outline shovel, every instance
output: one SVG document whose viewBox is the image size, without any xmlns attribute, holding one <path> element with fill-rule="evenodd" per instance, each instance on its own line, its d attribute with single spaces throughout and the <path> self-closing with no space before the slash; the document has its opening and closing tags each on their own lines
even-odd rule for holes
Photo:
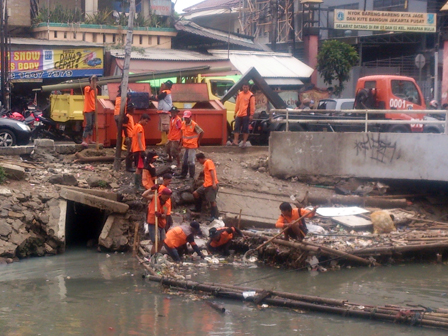
<svg viewBox="0 0 448 336">
<path fill-rule="evenodd" d="M 243 260 L 247 260 L 250 256 L 260 249 L 268 244 L 275 239 L 281 235 L 287 230 L 288 230 L 290 226 L 295 225 L 298 223 L 310 213 L 307 213 L 296 220 L 292 223 L 286 228 L 285 228 L 280 232 L 254 249 L 251 249 L 246 252 L 243 257 Z M 310 211 L 313 212 L 317 209 L 317 206 Z M 305 233 L 304 235 L 302 231 L 303 236 L 305 236 Z"/>
</svg>

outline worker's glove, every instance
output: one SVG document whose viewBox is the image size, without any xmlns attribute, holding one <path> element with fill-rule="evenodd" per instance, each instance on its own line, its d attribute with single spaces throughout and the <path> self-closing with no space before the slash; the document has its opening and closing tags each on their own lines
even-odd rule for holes
<svg viewBox="0 0 448 336">
<path fill-rule="evenodd" d="M 160 212 L 156 211 L 155 214 L 156 217 L 158 218 L 162 218 L 162 215 L 164 215 Z"/>
<path fill-rule="evenodd" d="M 158 190 L 159 186 L 160 185 L 156 184 L 152 186 L 151 189 L 151 190 L 155 191 L 153 190 Z"/>
</svg>

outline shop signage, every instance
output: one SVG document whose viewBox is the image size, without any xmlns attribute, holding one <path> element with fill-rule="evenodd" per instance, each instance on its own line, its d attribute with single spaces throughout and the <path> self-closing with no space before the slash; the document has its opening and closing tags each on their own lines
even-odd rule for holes
<svg viewBox="0 0 448 336">
<path fill-rule="evenodd" d="M 103 75 L 103 48 L 75 48 L 73 49 L 59 49 L 47 50 L 43 49 L 10 51 L 10 64 L 11 80 L 17 80 L 57 78 L 88 77 L 92 75 Z"/>
<path fill-rule="evenodd" d="M 171 0 L 150 0 L 150 5 L 151 13 L 156 15 L 165 16 L 171 16 L 172 6 Z"/>
<path fill-rule="evenodd" d="M 339 10 L 337 8 L 334 12 L 334 29 L 353 30 L 389 31 L 398 32 L 411 32 L 432 33 L 436 32 L 436 14 L 430 13 L 397 12 L 383 11 L 340 10 Z"/>
</svg>

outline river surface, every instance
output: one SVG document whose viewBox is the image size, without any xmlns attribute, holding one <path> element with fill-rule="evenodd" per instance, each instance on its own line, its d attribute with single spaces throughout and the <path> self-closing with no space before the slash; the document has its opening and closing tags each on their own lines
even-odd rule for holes
<svg viewBox="0 0 448 336">
<path fill-rule="evenodd" d="M 179 296 L 161 292 L 159 285 L 142 279 L 142 270 L 130 254 L 106 254 L 84 249 L 75 249 L 58 256 L 30 259 L 0 267 L 0 336 L 41 335 L 45 336 L 78 335 L 236 335 L 333 335 L 364 336 L 447 335 L 447 331 L 399 325 L 311 312 L 303 312 L 280 308 L 257 309 L 251 304 L 234 301 L 214 300 L 225 305 L 227 312 L 222 315 L 212 309 L 201 300 L 196 300 L 194 295 Z M 420 304 L 433 308 L 448 307 L 448 266 L 438 265 L 413 264 L 413 265 L 374 268 L 352 268 L 335 272 L 319 273 L 290 271 L 268 268 L 241 268 L 228 265 L 211 268 L 195 268 L 193 280 L 231 283 L 326 297 L 346 299 L 362 304 Z"/>
</svg>

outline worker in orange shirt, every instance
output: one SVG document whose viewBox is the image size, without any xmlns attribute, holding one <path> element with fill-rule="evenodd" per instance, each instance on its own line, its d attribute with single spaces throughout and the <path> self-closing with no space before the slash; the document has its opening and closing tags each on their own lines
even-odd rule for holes
<svg viewBox="0 0 448 336">
<path fill-rule="evenodd" d="M 201 212 L 202 208 L 202 199 L 204 198 L 210 203 L 211 207 L 211 216 L 210 221 L 212 221 L 219 218 L 219 213 L 216 200 L 217 192 L 218 194 L 219 184 L 215 166 L 212 160 L 205 157 L 204 153 L 196 153 L 196 159 L 203 165 L 204 179 L 204 184 L 192 193 L 195 199 L 195 208 L 191 210 L 194 212 Z"/>
<path fill-rule="evenodd" d="M 225 256 L 229 256 L 229 249 L 232 239 L 236 236 L 243 236 L 242 232 L 238 228 L 232 227 L 224 227 L 216 229 L 212 227 L 209 232 L 209 241 L 207 242 L 207 246 L 208 250 L 212 253 L 219 253 Z"/>
<path fill-rule="evenodd" d="M 149 122 L 150 118 L 148 114 L 144 113 L 138 123 L 135 124 L 134 127 L 132 139 L 131 152 L 133 153 L 136 170 L 135 174 L 134 179 L 135 186 L 137 190 L 142 190 L 142 170 L 144 166 L 145 153 L 146 149 L 144 126 Z"/>
<path fill-rule="evenodd" d="M 190 178 L 194 179 L 195 173 L 195 160 L 196 150 L 200 147 L 200 143 L 203 136 L 204 132 L 200 126 L 196 122 L 191 119 L 192 115 L 191 111 L 184 111 L 183 115 L 184 119 L 181 130 L 182 134 L 181 140 L 182 146 L 185 150 L 182 165 L 181 178 L 185 178 L 189 171 Z"/>
<path fill-rule="evenodd" d="M 146 222 L 144 225 L 145 231 L 149 233 L 149 236 L 153 244 L 151 251 L 152 255 L 161 250 L 163 242 L 165 238 L 165 227 L 167 223 L 166 219 L 168 213 L 171 213 L 171 203 L 166 202 L 170 199 L 172 193 L 171 189 L 165 187 L 160 194 L 159 193 L 156 199 L 154 196 L 148 206 Z M 158 251 L 155 250 L 155 230 L 156 216 L 158 220 Z M 143 198 L 149 199 L 149 197 L 154 192 L 150 189 L 145 191 L 142 195 Z M 155 210 L 157 205 L 157 211 Z"/>
<path fill-rule="evenodd" d="M 197 253 L 203 260 L 204 256 L 197 245 L 194 240 L 194 235 L 202 236 L 199 223 L 194 221 L 189 224 L 191 225 L 183 225 L 175 227 L 170 230 L 166 233 L 166 237 L 164 241 L 164 245 L 168 253 L 173 259 L 176 262 L 180 262 L 181 260 L 180 256 L 187 251 L 186 244 L 188 242 L 196 253 Z"/>
<path fill-rule="evenodd" d="M 142 172 L 142 183 L 143 187 L 147 190 L 152 188 L 155 184 L 156 178 L 157 178 L 156 171 L 154 164 L 158 157 L 156 153 L 154 152 L 149 152 L 148 154 L 147 152 L 144 162 L 144 166 Z"/>
<path fill-rule="evenodd" d="M 308 231 L 304 218 L 299 221 L 300 222 L 293 225 L 290 225 L 305 214 L 307 218 L 311 218 L 315 215 L 316 209 L 311 211 L 303 208 L 292 208 L 291 204 L 287 202 L 280 203 L 280 207 L 281 214 L 277 221 L 275 225 L 277 228 L 282 229 L 289 228 L 284 232 L 285 240 L 289 240 L 289 238 L 295 239 L 301 242 L 306 235 Z"/>
<path fill-rule="evenodd" d="M 239 136 L 240 133 L 243 133 L 243 141 L 240 145 L 240 147 L 245 148 L 249 134 L 249 123 L 253 120 L 253 116 L 255 111 L 255 98 L 253 94 L 249 89 L 249 84 L 245 82 L 242 86 L 242 90 L 238 95 L 236 100 L 235 113 L 234 139 L 232 145 L 238 146 Z"/>
<path fill-rule="evenodd" d="M 87 148 L 89 143 L 94 143 L 92 140 L 93 130 L 93 126 L 95 122 L 95 95 L 97 92 L 97 77 L 98 76 L 94 75 L 89 78 L 89 85 L 84 88 L 84 105 L 83 112 L 84 118 L 86 125 L 84 129 L 82 146 Z"/>
<path fill-rule="evenodd" d="M 170 111 L 171 115 L 170 124 L 168 135 L 168 141 L 165 148 L 168 155 L 169 156 L 167 161 L 170 162 L 175 158 L 177 163 L 177 166 L 180 167 L 180 145 L 182 134 L 182 120 L 178 114 L 179 110 L 173 106 Z"/>
<path fill-rule="evenodd" d="M 162 183 L 158 188 L 158 193 L 161 193 L 164 189 L 168 188 L 172 181 L 172 175 L 168 173 L 165 173 L 162 178 Z M 166 215 L 167 216 L 166 221 L 165 231 L 167 232 L 173 224 L 173 220 L 171 214 L 172 206 L 172 202 L 171 198 L 167 200 L 167 205 L 169 210 Z"/>
<path fill-rule="evenodd" d="M 133 158 L 133 154 L 131 150 L 133 133 L 134 131 L 134 124 L 135 126 L 133 114 L 134 108 L 131 106 L 127 106 L 125 115 L 123 121 L 123 132 L 124 142 L 126 146 L 127 153 L 125 161 L 126 167 L 126 171 L 131 172 L 135 172 L 135 168 L 132 167 Z"/>
</svg>

